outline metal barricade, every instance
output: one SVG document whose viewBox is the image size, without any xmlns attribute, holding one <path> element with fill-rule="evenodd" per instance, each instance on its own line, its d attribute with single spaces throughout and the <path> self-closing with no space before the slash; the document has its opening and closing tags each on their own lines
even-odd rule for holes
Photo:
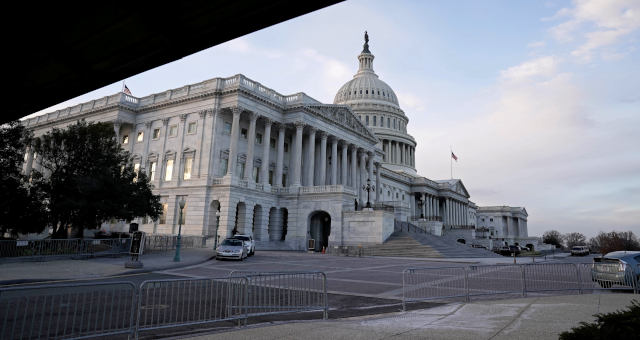
<svg viewBox="0 0 640 340">
<path fill-rule="evenodd" d="M 567 291 L 574 291 L 581 292 L 581 281 L 576 264 L 568 263 L 543 263 L 541 264 L 528 264 L 522 265 L 524 283 L 525 287 L 525 293 L 542 292 Z"/>
<path fill-rule="evenodd" d="M 128 237 L 122 239 L 53 239 L 31 240 L 4 240 L 0 241 L 0 257 L 5 258 L 14 258 L 18 257 L 45 260 L 49 258 L 64 257 L 90 257 L 127 253 L 130 240 Z"/>
<path fill-rule="evenodd" d="M 328 319 L 328 301 L 326 283 L 326 275 L 322 272 L 251 272 L 233 271 L 228 274 L 230 279 L 237 277 L 246 277 L 248 281 L 247 294 L 247 312 L 249 316 L 254 316 L 309 311 L 323 311 L 323 319 Z"/>
<path fill-rule="evenodd" d="M 69 339 L 122 334 L 132 334 L 135 329 L 135 310 L 137 290 L 132 282 L 114 282 L 112 283 L 85 283 L 6 288 L 0 288 L 0 339 L 62 338 Z"/>
<path fill-rule="evenodd" d="M 582 263 L 576 264 L 581 283 L 581 290 L 626 290 L 633 289 L 635 294 L 640 293 L 640 283 L 637 276 L 633 272 L 632 268 L 628 264 L 616 263 Z"/>
<path fill-rule="evenodd" d="M 464 267 L 427 267 L 425 268 L 411 268 L 403 270 L 403 310 L 406 310 L 406 302 L 412 302 L 439 299 L 466 297 L 468 296 L 467 285 L 466 272 Z"/>
<path fill-rule="evenodd" d="M 525 291 L 526 287 L 523 278 L 523 272 L 521 266 L 517 265 L 483 265 L 481 266 L 469 266 L 467 269 L 467 276 L 468 296 L 498 295 L 505 294 L 520 294 L 525 295 Z"/>
<path fill-rule="evenodd" d="M 221 278 L 191 279 L 157 280 L 145 281 L 140 285 L 139 296 L 136 333 L 149 330 L 190 325 L 194 325 L 232 320 L 244 320 L 246 325 L 247 313 L 246 305 L 247 297 L 247 279 L 243 277 L 231 278 L 223 277 Z"/>
</svg>

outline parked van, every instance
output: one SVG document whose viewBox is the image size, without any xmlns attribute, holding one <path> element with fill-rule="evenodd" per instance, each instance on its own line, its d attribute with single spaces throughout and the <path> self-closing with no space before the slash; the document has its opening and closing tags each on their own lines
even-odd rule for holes
<svg viewBox="0 0 640 340">
<path fill-rule="evenodd" d="M 571 250 L 571 255 L 574 256 L 584 256 L 589 255 L 590 252 L 588 247 L 586 246 L 574 246 Z"/>
</svg>

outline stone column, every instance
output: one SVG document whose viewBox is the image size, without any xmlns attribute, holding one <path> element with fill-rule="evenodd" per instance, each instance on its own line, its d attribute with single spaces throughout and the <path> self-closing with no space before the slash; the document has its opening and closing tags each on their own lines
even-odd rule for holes
<svg viewBox="0 0 640 340">
<path fill-rule="evenodd" d="M 304 123 L 300 122 L 296 122 L 295 125 L 296 129 L 295 144 L 293 168 L 293 175 L 292 186 L 300 186 L 301 182 L 302 150 L 302 143 Z"/>
<path fill-rule="evenodd" d="M 337 185 L 337 165 L 338 161 L 337 150 L 338 141 L 337 138 L 333 137 L 332 139 L 331 148 L 331 161 L 332 159 L 331 168 L 331 185 Z"/>
<path fill-rule="evenodd" d="M 265 118 L 264 121 L 265 126 L 263 136 L 263 155 L 262 159 L 260 179 L 263 184 L 263 187 L 268 188 L 269 184 L 269 175 L 270 153 L 270 141 L 272 122 L 270 119 Z M 268 207 L 262 209 L 267 211 Z M 273 182 L 275 186 L 275 179 Z M 266 215 L 268 218 L 268 213 Z"/>
<path fill-rule="evenodd" d="M 184 163 L 185 160 L 184 155 L 184 140 L 186 128 L 186 120 L 189 114 L 181 114 L 180 117 L 180 124 L 182 124 L 181 134 L 180 139 L 180 146 L 176 153 L 176 159 L 174 163 L 174 167 L 178 170 L 173 172 L 173 179 L 176 179 L 178 186 L 182 183 L 183 179 L 183 175 Z"/>
<path fill-rule="evenodd" d="M 275 177 L 273 182 L 276 187 L 283 187 L 282 179 L 284 162 L 284 152 L 285 130 L 285 124 L 280 124 L 278 128 L 277 156 L 276 163 L 276 170 Z M 294 146 L 289 146 L 292 148 Z"/>
<path fill-rule="evenodd" d="M 238 143 L 240 127 L 239 129 L 239 123 L 241 111 L 239 108 L 235 107 L 232 110 L 233 113 L 232 128 L 230 139 L 229 156 L 227 171 L 227 176 L 233 176 L 233 173 L 235 170 L 237 159 Z"/>
<path fill-rule="evenodd" d="M 254 162 L 255 135 L 256 123 L 258 116 L 256 113 L 250 111 L 249 116 L 250 122 L 248 134 L 248 144 L 246 160 L 245 162 L 244 177 L 243 179 L 248 181 L 254 183 L 252 177 Z"/>
<path fill-rule="evenodd" d="M 348 179 L 347 175 L 348 171 L 348 145 L 347 143 L 343 141 L 342 147 L 341 162 L 341 184 L 345 187 L 349 186 L 348 185 Z"/>
<path fill-rule="evenodd" d="M 145 143 L 141 161 L 141 167 L 145 167 L 145 172 L 148 176 L 150 170 L 147 163 L 148 163 L 148 159 L 149 147 L 151 136 L 151 127 L 152 123 L 152 121 L 145 122 L 145 129 L 143 137 L 144 139 L 144 143 Z"/>
<path fill-rule="evenodd" d="M 366 155 L 368 155 L 368 178 L 366 178 L 371 180 L 370 183 L 371 185 L 376 186 L 376 185 L 373 178 L 373 156 L 374 156 L 373 152 L 370 152 Z M 374 196 L 372 194 L 375 194 L 375 190 L 374 192 L 373 190 L 370 195 L 370 199 L 373 200 L 374 198 Z M 366 179 L 364 182 L 366 183 Z"/>
<path fill-rule="evenodd" d="M 357 196 L 359 197 L 358 195 L 357 184 L 357 148 L 355 145 L 352 145 L 351 150 L 351 187 L 355 190 Z"/>
<path fill-rule="evenodd" d="M 308 163 L 307 167 L 308 171 L 306 175 L 306 180 L 304 185 L 309 186 L 314 186 L 315 154 L 315 142 L 316 128 L 310 127 L 308 139 Z"/>
<path fill-rule="evenodd" d="M 425 217 L 428 219 L 431 216 L 432 212 L 431 202 L 430 195 L 429 195 L 425 193 L 424 198 L 425 213 Z"/>
<path fill-rule="evenodd" d="M 321 132 L 320 134 L 321 138 L 320 151 L 320 167 L 318 177 L 318 186 L 322 186 L 326 185 L 326 162 L 327 156 L 326 158 L 327 140 L 328 136 L 325 132 Z"/>
<path fill-rule="evenodd" d="M 201 170 L 201 166 L 203 151 L 202 153 L 203 148 L 204 138 L 204 127 L 206 123 L 207 110 L 203 110 L 199 112 L 200 122 L 202 123 L 197 123 L 197 133 L 198 145 L 196 153 L 197 159 L 193 160 L 194 164 L 193 168 L 198 170 L 194 171 L 197 178 L 200 178 Z"/>
<path fill-rule="evenodd" d="M 381 188 L 380 173 L 380 163 L 376 162 L 378 163 L 375 163 L 376 171 L 376 180 L 375 184 L 376 188 L 375 193 L 375 197 L 376 203 L 380 203 L 380 192 Z M 414 199 L 415 201 L 415 197 L 414 195 Z"/>
<path fill-rule="evenodd" d="M 450 226 L 450 202 L 449 198 L 445 198 L 445 214 L 444 223 L 447 225 L 445 226 Z"/>
<path fill-rule="evenodd" d="M 366 154 L 364 150 L 362 150 L 360 154 L 359 173 L 359 180 L 358 184 L 357 189 L 360 194 L 359 196 L 363 205 L 363 207 L 366 202 L 366 194 L 363 190 L 362 188 L 366 183 L 365 172 L 366 174 L 366 164 L 365 166 L 366 158 Z"/>
<path fill-rule="evenodd" d="M 396 157 L 395 162 L 396 164 L 400 164 L 401 159 L 400 156 L 400 143 L 398 142 L 396 142 L 396 151 L 395 155 Z"/>
<path fill-rule="evenodd" d="M 213 178 L 216 174 L 216 166 L 218 163 L 217 161 L 218 157 L 214 154 L 215 150 L 215 145 L 219 137 L 216 133 L 217 124 L 217 120 L 219 111 L 218 109 L 208 110 L 208 115 L 211 116 L 210 122 L 206 130 L 211 132 L 211 136 L 206 138 L 208 140 L 208 151 L 209 157 L 207 174 L 208 172 L 208 178 Z"/>
<path fill-rule="evenodd" d="M 162 146 L 161 151 L 158 155 L 157 174 L 155 181 L 157 182 L 156 188 L 161 188 L 164 181 L 164 176 L 166 169 L 166 163 L 165 154 L 166 146 L 168 135 L 168 124 L 169 118 L 162 119 L 163 129 L 163 142 Z"/>
</svg>

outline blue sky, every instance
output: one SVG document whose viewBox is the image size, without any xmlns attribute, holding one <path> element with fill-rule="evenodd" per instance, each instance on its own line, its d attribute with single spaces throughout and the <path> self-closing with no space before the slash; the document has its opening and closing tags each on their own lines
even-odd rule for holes
<svg viewBox="0 0 640 340">
<path fill-rule="evenodd" d="M 579 231 L 590 237 L 599 231 L 630 230 L 640 236 L 640 50 L 640 0 L 575 1 L 392 1 L 367 0 L 344 2 L 256 32 L 129 78 L 125 82 L 135 96 L 142 96 L 216 77 L 226 77 L 241 73 L 283 94 L 302 92 L 330 104 L 336 92 L 357 70 L 357 55 L 362 49 L 364 29 L 369 32 L 375 72 L 396 91 L 401 106 L 410 120 L 408 130 L 418 141 L 417 167 L 420 174 L 432 179 L 449 178 L 449 145 L 460 159 L 454 166 L 454 177 L 462 179 L 477 205 L 504 205 L 525 206 L 529 213 L 529 234 L 540 235 L 549 228 L 565 232 Z M 37 113 L 41 114 L 121 91 L 122 82 L 118 82 Z"/>
</svg>

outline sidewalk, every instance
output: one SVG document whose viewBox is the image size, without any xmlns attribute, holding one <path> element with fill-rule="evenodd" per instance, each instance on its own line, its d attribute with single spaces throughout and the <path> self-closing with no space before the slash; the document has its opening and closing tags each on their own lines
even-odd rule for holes
<svg viewBox="0 0 640 340">
<path fill-rule="evenodd" d="M 124 256 L 112 258 L 108 257 L 102 257 L 77 260 L 68 259 L 62 260 L 53 260 L 41 262 L 24 262 L 4 263 L 0 264 L 0 286 L 4 285 L 40 281 L 51 281 L 68 280 L 91 279 L 153 271 L 164 270 L 198 264 L 211 259 L 214 255 L 213 250 L 209 248 L 192 248 L 181 250 L 181 262 L 173 262 L 175 251 L 173 250 L 166 253 L 151 253 L 141 257 L 144 267 L 140 269 L 130 269 L 123 266 L 129 260 L 129 256 Z"/>
<path fill-rule="evenodd" d="M 594 314 L 611 312 L 629 307 L 632 299 L 640 300 L 640 296 L 631 294 L 604 294 L 593 294 L 526 298 L 465 303 L 454 303 L 433 308 L 407 312 L 338 320 L 298 322 L 274 325 L 259 325 L 222 333 L 203 335 L 191 338 L 200 340 L 211 339 L 385 339 L 466 339 L 472 340 L 489 339 L 557 339 L 560 332 L 567 331 L 583 322 L 590 322 L 595 320 Z"/>
</svg>

